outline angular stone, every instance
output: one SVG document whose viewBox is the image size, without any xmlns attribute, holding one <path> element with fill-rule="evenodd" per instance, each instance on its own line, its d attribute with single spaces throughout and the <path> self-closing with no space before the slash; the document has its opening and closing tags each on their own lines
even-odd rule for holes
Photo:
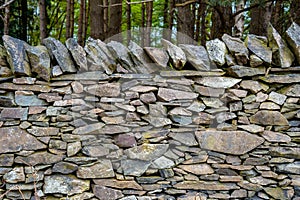
<svg viewBox="0 0 300 200">
<path fill-rule="evenodd" d="M 299 83 L 300 81 L 300 74 L 296 74 L 290 73 L 291 74 L 281 75 L 273 75 L 273 74 L 266 76 L 262 76 L 258 78 L 265 82 L 270 83 L 279 83 L 284 84 L 295 83 Z"/>
<path fill-rule="evenodd" d="M 230 53 L 234 55 L 236 59 L 238 64 L 241 65 L 246 65 L 249 58 L 249 52 L 243 41 L 239 38 L 232 37 L 227 34 L 224 34 L 222 37 L 222 39 L 225 43 L 230 52 Z"/>
<path fill-rule="evenodd" d="M 247 131 L 251 133 L 260 133 L 264 131 L 264 127 L 258 125 L 252 124 L 248 124 L 250 125 L 240 125 L 237 127 Z"/>
<path fill-rule="evenodd" d="M 14 99 L 14 95 L 13 92 L 7 92 L 6 94 L 0 95 L 0 106 L 7 107 L 11 107 L 16 106 Z"/>
<path fill-rule="evenodd" d="M 277 156 L 289 158 L 299 159 L 300 157 L 300 148 L 286 147 L 270 147 L 270 151 L 269 149 L 271 155 L 273 156 Z"/>
<path fill-rule="evenodd" d="M 206 164 L 194 164 L 192 165 L 179 165 L 178 167 L 190 173 L 197 175 L 203 175 L 210 174 L 214 173 L 214 171 L 210 165 Z"/>
<path fill-rule="evenodd" d="M 108 178 L 116 176 L 112 167 L 112 164 L 110 160 L 99 160 L 98 162 L 92 165 L 83 166 L 79 166 L 79 167 L 76 174 L 78 178 L 84 178 L 82 179 L 93 178 Z"/>
<path fill-rule="evenodd" d="M 70 157 L 76 155 L 81 149 L 81 142 L 77 141 L 79 142 L 68 143 L 67 149 L 67 153 L 68 157 Z"/>
<path fill-rule="evenodd" d="M 300 31 L 300 26 L 294 22 L 293 22 L 289 28 L 287 30 L 285 36 L 286 34 L 286 39 L 288 43 L 291 47 L 294 54 L 295 55 L 298 62 L 299 64 L 300 62 L 300 41 L 298 35 L 299 37 Z"/>
<path fill-rule="evenodd" d="M 235 113 L 225 112 L 221 112 L 217 114 L 216 115 L 215 119 L 216 119 L 218 123 L 222 123 L 228 120 L 229 120 L 233 119 L 237 117 Z"/>
<path fill-rule="evenodd" d="M 84 105 L 86 104 L 84 100 L 80 99 L 70 99 L 66 100 L 63 100 L 55 101 L 53 105 L 53 106 L 58 107 L 74 106 L 79 105 Z"/>
<path fill-rule="evenodd" d="M 283 90 L 285 95 L 293 97 L 300 97 L 300 84 L 296 84 L 294 85 L 293 85 Z"/>
<path fill-rule="evenodd" d="M 14 168 L 9 172 L 5 174 L 4 174 L 3 178 L 5 182 L 10 183 L 14 183 L 23 182 L 25 181 L 25 177 L 24 168 L 22 167 L 16 167 Z"/>
<path fill-rule="evenodd" d="M 26 157 L 22 156 L 18 156 L 15 158 L 15 162 L 18 163 L 25 163 L 31 165 L 29 166 L 41 165 L 45 164 L 43 165 L 53 164 L 62 161 L 62 159 L 65 157 L 62 155 L 58 155 L 52 154 L 44 151 L 42 152 L 37 152 Z"/>
<path fill-rule="evenodd" d="M 214 76 L 221 76 L 225 74 L 226 73 L 221 70 L 215 71 L 203 71 L 187 70 L 183 70 L 177 71 L 172 70 L 168 71 L 162 71 L 160 72 L 160 76 L 167 77 L 194 77 L 201 76 L 199 77 Z M 186 84 L 188 83 L 189 85 L 193 83 L 192 81 L 187 81 L 183 82 Z M 179 81 L 177 79 L 175 83 Z M 171 79 L 170 81 L 172 81 Z M 168 80 L 167 81 L 168 83 Z"/>
<path fill-rule="evenodd" d="M 186 99 L 195 99 L 199 96 L 198 95 L 197 93 L 188 92 L 177 90 L 170 89 L 164 88 L 159 88 L 158 93 L 158 98 L 159 98 L 165 101 L 179 100 Z"/>
<path fill-rule="evenodd" d="M 53 172 L 55 173 L 56 172 L 63 174 L 70 174 L 77 170 L 78 168 L 78 166 L 72 163 L 66 162 L 61 162 L 57 163 L 53 166 L 52 171 Z"/>
<path fill-rule="evenodd" d="M 263 61 L 257 56 L 253 54 L 251 55 L 250 56 L 250 65 L 251 67 L 255 67 L 259 66 L 263 64 Z"/>
<path fill-rule="evenodd" d="M 60 194 L 69 195 L 80 194 L 90 189 L 90 181 L 88 180 L 81 180 L 72 175 L 53 175 L 49 176 L 45 176 L 43 190 L 45 194 L 55 194 L 59 193 Z"/>
<path fill-rule="evenodd" d="M 135 176 L 140 176 L 145 173 L 148 168 L 149 167 L 151 163 L 149 161 L 135 160 L 126 159 L 121 161 L 121 168 L 123 169 L 123 173 L 124 175 Z"/>
<path fill-rule="evenodd" d="M 37 137 L 51 136 L 55 136 L 58 135 L 59 132 L 59 128 L 53 127 L 44 127 L 32 126 L 31 129 L 26 130 L 33 135 Z"/>
<path fill-rule="evenodd" d="M 86 81 L 92 81 L 107 80 L 109 79 L 108 75 L 107 75 L 100 71 L 88 71 L 90 72 L 86 72 L 74 74 L 67 74 L 54 78 L 52 78 L 52 80 L 56 81 L 60 80 L 65 81 L 71 80 L 69 81 L 81 81 L 79 80 Z"/>
<path fill-rule="evenodd" d="M 7 60 L 10 65 L 14 75 L 25 75 L 30 76 L 31 74 L 31 70 L 28 57 L 25 50 L 25 46 L 28 45 L 23 41 L 12 37 L 5 34 L 2 38 L 4 43 L 4 45 L 7 51 Z"/>
<path fill-rule="evenodd" d="M 55 58 L 55 59 L 62 70 L 64 72 L 75 72 L 77 71 L 75 66 L 69 53 L 67 48 L 59 41 L 53 38 L 49 37 L 44 39 L 43 38 L 43 43 L 47 48 L 50 55 L 52 59 Z"/>
<path fill-rule="evenodd" d="M 109 154 L 109 149 L 108 149 L 105 147 L 101 145 L 96 145 L 98 146 L 86 146 L 82 148 L 82 153 L 88 156 L 93 157 L 100 157 L 105 156 Z"/>
<path fill-rule="evenodd" d="M 239 188 L 236 184 L 230 183 L 223 183 L 211 181 L 182 181 L 184 182 L 180 182 L 174 185 L 174 188 L 178 189 L 182 189 L 201 190 L 210 190 L 214 191 L 223 190 L 230 190 L 239 189 Z"/>
<path fill-rule="evenodd" d="M 171 168 L 175 165 L 174 161 L 170 160 L 171 159 L 164 157 L 166 156 L 162 156 L 158 158 L 152 162 L 151 167 L 151 168 L 158 169 L 164 169 Z"/>
<path fill-rule="evenodd" d="M 151 59 L 159 66 L 165 68 L 166 68 L 169 60 L 169 56 L 167 52 L 164 49 L 152 47 L 144 47 L 145 52 L 146 52 Z"/>
<path fill-rule="evenodd" d="M 261 67 L 255 68 L 242 66 L 238 65 L 235 65 L 228 68 L 228 74 L 234 77 L 239 77 L 237 78 L 246 77 L 251 77 L 253 76 L 265 74 L 265 67 Z"/>
<path fill-rule="evenodd" d="M 133 147 L 137 145 L 137 144 L 136 140 L 134 136 L 129 134 L 121 134 L 117 135 L 114 139 L 115 143 L 120 147 L 124 148 Z"/>
<path fill-rule="evenodd" d="M 272 91 L 269 95 L 269 96 L 268 100 L 272 101 L 277 104 L 279 105 L 283 105 L 287 97 L 288 96 L 286 96 L 282 94 L 280 94 L 276 92 Z"/>
<path fill-rule="evenodd" d="M 22 106 L 38 106 L 49 105 L 45 101 L 38 98 L 33 92 L 29 91 L 16 91 L 15 94 L 15 101 L 17 105 Z"/>
<path fill-rule="evenodd" d="M 207 52 L 205 48 L 206 47 L 193 45 L 183 44 L 179 44 L 179 47 L 182 49 L 186 56 L 188 62 L 192 64 L 195 69 L 201 71 L 205 70 L 206 71 L 211 69 L 211 63 Z"/>
<path fill-rule="evenodd" d="M 223 104 L 223 102 L 218 98 L 205 98 L 203 97 L 201 98 L 203 102 L 207 107 L 216 108 L 220 108 Z"/>
<path fill-rule="evenodd" d="M 63 73 L 59 65 L 56 65 L 52 67 L 52 71 L 51 72 L 53 77 L 57 77 L 62 75 Z"/>
<path fill-rule="evenodd" d="M 254 54 L 260 58 L 265 62 L 269 64 L 271 64 L 272 60 L 272 51 L 268 46 L 268 41 L 266 37 L 262 36 L 257 36 L 252 34 L 248 34 L 247 39 L 246 37 L 245 43 L 249 50 L 254 53 Z"/>
<path fill-rule="evenodd" d="M 119 199 L 123 197 L 125 197 L 124 196 L 120 190 L 113 189 L 102 186 L 96 185 L 94 185 L 93 188 L 93 192 L 98 199 L 103 200 L 114 200 Z"/>
<path fill-rule="evenodd" d="M 14 126 L 11 127 L 1 128 L 0 129 L 0 136 L 1 134 L 0 143 L 0 153 L 18 152 L 22 150 L 37 150 L 46 148 L 46 146 L 40 142 L 34 137 L 18 127 Z"/>
<path fill-rule="evenodd" d="M 58 96 L 60 95 L 57 93 L 42 93 L 38 95 L 39 100 L 40 99 L 43 99 L 47 101 L 48 102 L 52 102 L 62 100 L 62 96 Z"/>
<path fill-rule="evenodd" d="M 142 145 L 127 149 L 123 152 L 131 159 L 137 159 L 145 161 L 151 161 L 160 157 L 168 150 L 169 146 L 168 144 L 142 144 Z"/>
<path fill-rule="evenodd" d="M 159 117 L 154 117 L 150 115 L 146 115 L 148 116 L 143 116 L 142 119 L 143 119 L 155 127 L 161 127 L 172 124 L 172 122 L 169 118 Z"/>
<path fill-rule="evenodd" d="M 279 187 L 274 188 L 272 187 L 267 187 L 263 189 L 265 190 L 264 191 L 269 195 L 275 199 L 288 199 L 286 195 L 284 190 L 283 190 Z"/>
<path fill-rule="evenodd" d="M 14 154 L 0 154 L 0 166 L 3 167 L 9 167 L 13 165 L 14 161 Z"/>
<path fill-rule="evenodd" d="M 198 85 L 194 85 L 194 90 L 198 93 L 203 96 L 214 97 L 219 97 L 219 96 L 224 94 L 225 90 L 222 88 L 216 88 L 206 87 Z"/>
<path fill-rule="evenodd" d="M 214 39 L 206 42 L 206 47 L 211 61 L 214 61 L 217 65 L 222 66 L 226 63 L 225 58 L 226 54 L 228 54 L 226 46 L 224 42 L 218 39 Z"/>
<path fill-rule="evenodd" d="M 247 190 L 243 189 L 238 189 L 240 190 L 234 190 L 231 194 L 231 198 L 236 199 L 242 199 L 246 198 L 248 194 L 247 195 Z"/>
<path fill-rule="evenodd" d="M 296 174 L 300 175 L 300 162 L 298 161 L 296 162 L 285 164 L 277 165 L 277 170 L 280 172 L 291 174 Z M 299 160 L 299 157 L 298 158 Z"/>
<path fill-rule="evenodd" d="M 98 41 L 91 38 L 88 38 L 87 42 L 86 40 L 85 50 L 87 53 L 87 61 L 89 66 L 89 70 L 94 71 L 98 70 L 100 71 L 104 71 L 108 74 L 112 74 L 115 70 L 116 69 L 116 65 L 115 61 L 110 58 L 101 48 L 98 44 Z"/>
<path fill-rule="evenodd" d="M 265 178 L 261 176 L 256 176 L 254 177 L 250 177 L 249 180 L 250 182 L 256 184 L 261 185 L 263 186 L 276 184 L 276 181 L 275 181 L 271 179 Z"/>
<path fill-rule="evenodd" d="M 16 90 L 25 91 L 42 92 L 49 92 L 51 91 L 51 87 L 50 87 L 46 85 L 18 85 L 11 83 L 0 83 L 0 89 L 9 90 Z"/>
<path fill-rule="evenodd" d="M 199 113 L 200 112 L 202 112 L 205 108 L 206 107 L 202 102 L 198 101 L 194 101 L 193 103 L 186 108 L 188 110 Z"/>
<path fill-rule="evenodd" d="M 130 189 L 139 190 L 143 190 L 143 189 L 136 181 L 132 180 L 124 180 L 106 179 L 95 179 L 93 180 L 96 185 L 101 186 L 110 187 L 120 189 Z"/>
<path fill-rule="evenodd" d="M 96 132 L 104 126 L 106 124 L 104 124 L 100 122 L 98 123 L 91 124 L 81 127 L 77 127 L 79 128 L 74 129 L 72 133 L 75 134 L 83 135 L 88 134 L 92 134 Z"/>
<path fill-rule="evenodd" d="M 145 86 L 139 85 L 137 86 L 131 87 L 129 90 L 131 91 L 143 93 L 155 91 L 159 90 L 156 88 L 158 87 L 150 86 Z"/>
<path fill-rule="evenodd" d="M 204 149 L 225 153 L 236 155 L 242 155 L 250 151 L 260 145 L 264 142 L 264 139 L 255 135 L 242 131 L 197 131 L 196 133 L 196 137 L 198 140 L 199 144 L 202 149 Z M 244 144 L 242 145 L 239 144 Z"/>
<path fill-rule="evenodd" d="M 179 70 L 183 68 L 187 60 L 186 56 L 182 49 L 175 45 L 171 43 L 171 42 L 164 39 L 162 39 L 161 42 L 163 46 L 169 54 L 170 58 L 172 64 L 175 69 L 179 69 Z"/>
<path fill-rule="evenodd" d="M 136 74 L 137 70 L 135 68 L 131 58 L 129 49 L 121 43 L 120 42 L 112 41 L 108 43 L 107 42 L 107 47 L 111 53 L 113 57 L 121 63 L 122 67 L 123 67 L 130 72 L 135 72 Z"/>
<path fill-rule="evenodd" d="M 2 109 L 0 117 L 2 120 L 11 119 L 18 119 L 22 121 L 27 120 L 28 112 L 28 108 L 3 108 L 3 111 Z"/>
<path fill-rule="evenodd" d="M 266 91 L 269 87 L 257 81 L 249 80 L 243 80 L 240 85 L 242 85 L 240 86 L 244 89 L 250 90 L 253 93 L 257 93 L 262 90 Z"/>
<path fill-rule="evenodd" d="M 289 123 L 285 117 L 278 111 L 260 110 L 255 114 L 253 115 L 249 118 L 251 123 L 263 125 L 279 125 L 288 126 L 289 124 Z"/>
<path fill-rule="evenodd" d="M 268 33 L 269 45 L 272 50 L 272 59 L 273 63 L 277 66 L 279 66 L 282 68 L 286 68 L 290 67 L 295 59 L 294 55 L 293 54 L 288 47 L 286 43 L 281 37 L 280 35 L 271 24 L 270 22 L 268 28 Z"/>
<path fill-rule="evenodd" d="M 137 72 L 140 73 L 152 73 L 159 69 L 153 64 L 151 60 L 141 47 L 134 42 L 130 40 L 128 48 L 131 54 L 131 57 L 136 66 Z"/>
<path fill-rule="evenodd" d="M 196 82 L 205 86 L 215 88 L 224 88 L 224 89 L 233 87 L 233 86 L 243 80 L 241 79 L 232 78 L 226 77 L 205 77 L 198 79 Z"/>
<path fill-rule="evenodd" d="M 141 94 L 140 99 L 141 101 L 147 104 L 151 103 L 155 103 L 157 100 L 155 94 L 152 92 L 148 92 L 150 93 Z"/>
<path fill-rule="evenodd" d="M 106 97 L 116 97 L 120 95 L 120 83 L 105 83 L 107 84 L 93 85 L 88 87 L 84 90 L 90 94 L 101 97 L 105 96 Z"/>
<path fill-rule="evenodd" d="M 71 53 L 72 56 L 74 60 L 79 67 L 79 70 L 82 71 L 87 71 L 88 69 L 86 55 L 86 51 L 85 53 L 84 48 L 79 45 L 74 38 L 70 38 L 66 40 L 66 46 Z"/>
</svg>

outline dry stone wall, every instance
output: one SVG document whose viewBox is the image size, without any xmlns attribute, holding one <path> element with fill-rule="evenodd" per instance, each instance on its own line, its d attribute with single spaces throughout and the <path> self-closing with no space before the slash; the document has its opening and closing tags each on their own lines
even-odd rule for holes
<svg viewBox="0 0 300 200">
<path fill-rule="evenodd" d="M 219 39 L 208 41 L 206 47 L 183 44 L 177 46 L 166 40 L 162 40 L 163 48 L 146 47 L 142 48 L 132 41 L 128 46 L 114 41 L 107 43 L 97 40 L 89 39 L 83 49 L 73 39 L 68 39 L 65 45 L 52 38 L 45 39 L 42 46 L 33 47 L 20 40 L 3 35 L 4 47 L 1 46 L 0 62 L 1 66 L 0 101 L 0 199 L 93 199 L 120 199 L 124 200 L 177 199 L 181 200 L 200 199 L 300 199 L 300 69 L 297 65 L 300 61 L 300 27 L 293 23 L 282 38 L 270 24 L 268 38 L 248 34 L 246 41 L 226 35 Z"/>
</svg>

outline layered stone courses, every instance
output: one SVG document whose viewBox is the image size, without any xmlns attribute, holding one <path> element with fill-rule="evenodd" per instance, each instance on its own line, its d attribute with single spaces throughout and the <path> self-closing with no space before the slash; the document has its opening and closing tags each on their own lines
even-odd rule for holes
<svg viewBox="0 0 300 200">
<path fill-rule="evenodd" d="M 45 46 L 31 47 L 26 43 L 8 36 L 3 37 L 5 46 L 0 49 L 8 52 L 0 54 L 1 64 L 0 104 L 0 200 L 4 194 L 4 199 L 33 199 L 35 190 L 40 198 L 51 199 L 192 199 L 297 199 L 300 195 L 300 150 L 299 146 L 300 130 L 300 84 L 299 51 L 299 26 L 293 23 L 284 37 L 279 35 L 273 27 L 269 27 L 268 38 L 249 35 L 245 41 L 225 35 L 220 39 L 207 42 L 207 48 L 193 45 L 176 45 L 163 40 L 164 48 L 147 47 L 142 48 L 132 41 L 129 47 L 113 41 L 108 44 L 98 40 L 89 39 L 86 47 L 80 47 L 73 38 L 66 41 L 66 46 L 52 38 L 44 40 Z"/>
</svg>

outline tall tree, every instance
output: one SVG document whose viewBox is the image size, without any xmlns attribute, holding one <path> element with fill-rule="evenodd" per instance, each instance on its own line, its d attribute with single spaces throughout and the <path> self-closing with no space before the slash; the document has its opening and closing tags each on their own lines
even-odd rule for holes
<svg viewBox="0 0 300 200">
<path fill-rule="evenodd" d="M 108 24 L 106 36 L 106 38 L 109 38 L 120 33 L 121 33 L 121 29 L 122 13 L 122 0 L 111 0 L 110 3 L 110 5 L 108 5 L 109 10 Z M 117 35 L 119 36 L 115 37 L 115 40 L 122 40 L 121 35 Z"/>
<path fill-rule="evenodd" d="M 169 29 L 169 25 L 168 27 L 169 23 L 170 17 L 169 0 L 164 0 L 163 18 L 163 38 L 169 40 L 170 40 L 169 35 L 170 35 L 169 32 L 170 32 Z"/>
<path fill-rule="evenodd" d="M 39 0 L 39 4 L 40 16 L 40 41 L 41 41 L 45 38 L 47 37 L 47 23 L 46 4 L 45 0 Z"/>
<path fill-rule="evenodd" d="M 195 15 L 195 13 L 193 9 L 192 8 L 194 3 L 192 4 L 187 4 L 188 0 L 177 0 L 177 2 L 176 6 L 178 9 L 177 26 L 177 30 L 179 34 L 177 34 L 177 42 L 180 43 L 191 43 L 192 40 L 189 38 L 192 38 L 193 40 L 194 35 Z"/>
<path fill-rule="evenodd" d="M 242 37 L 242 35 L 244 31 L 244 13 L 239 13 L 241 14 L 237 14 L 234 18 L 234 26 L 233 35 L 237 37 Z M 236 12 L 242 11 L 245 7 L 245 0 L 240 0 L 235 6 L 235 8 Z"/>
<path fill-rule="evenodd" d="M 128 45 L 131 39 L 131 6 L 130 4 L 131 0 L 127 0 L 126 9 L 126 15 L 127 19 L 126 17 L 127 29 L 127 43 Z"/>
<path fill-rule="evenodd" d="M 151 34 L 152 21 L 153 7 L 153 1 L 151 1 L 146 3 L 146 24 L 144 42 L 144 46 L 150 46 L 151 42 L 151 36 L 150 38 Z"/>
<path fill-rule="evenodd" d="M 223 34 L 228 33 L 226 34 L 232 35 L 232 29 L 234 25 L 232 9 L 232 6 L 230 5 L 220 5 L 218 4 L 213 7 L 212 18 L 211 37 L 212 38 L 221 38 Z"/>
<path fill-rule="evenodd" d="M 100 6 L 103 5 L 103 0 L 90 0 L 90 35 L 92 38 L 104 40 L 104 31 L 103 14 L 103 7 Z"/>
<path fill-rule="evenodd" d="M 28 9 L 27 0 L 21 0 L 21 28 L 20 39 L 22 39 L 22 40 L 27 42 L 27 35 L 28 19 Z"/>
<path fill-rule="evenodd" d="M 77 36 L 78 40 L 78 42 L 82 47 L 84 44 L 84 34 L 83 36 L 85 26 L 85 22 L 86 6 L 86 0 L 80 0 L 80 10 L 78 22 L 78 32 Z"/>
<path fill-rule="evenodd" d="M 290 12 L 292 19 L 292 21 L 300 25 L 300 0 L 292 0 L 290 8 Z"/>
</svg>

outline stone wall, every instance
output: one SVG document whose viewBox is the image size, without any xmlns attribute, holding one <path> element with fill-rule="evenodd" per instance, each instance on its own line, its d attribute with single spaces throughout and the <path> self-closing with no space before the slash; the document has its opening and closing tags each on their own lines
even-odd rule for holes
<svg viewBox="0 0 300 200">
<path fill-rule="evenodd" d="M 89 39 L 84 48 L 80 47 L 74 39 L 68 39 L 66 46 L 52 38 L 43 40 L 44 46 L 33 47 L 20 40 L 7 36 L 3 37 L 5 47 L 1 47 L 0 62 L 1 66 L 0 101 L 0 199 L 95 199 L 121 199 L 125 200 L 170 199 L 188 200 L 195 199 L 300 199 L 300 100 L 300 67 L 295 66 L 300 63 L 300 27 L 293 23 L 284 36 L 287 44 L 270 24 L 268 38 L 249 35 L 245 41 L 225 35 L 220 39 L 208 41 L 206 47 L 189 45 L 174 45 L 162 39 L 163 48 L 142 48 L 133 42 L 127 47 L 117 42 L 104 43 L 98 40 Z"/>
</svg>

